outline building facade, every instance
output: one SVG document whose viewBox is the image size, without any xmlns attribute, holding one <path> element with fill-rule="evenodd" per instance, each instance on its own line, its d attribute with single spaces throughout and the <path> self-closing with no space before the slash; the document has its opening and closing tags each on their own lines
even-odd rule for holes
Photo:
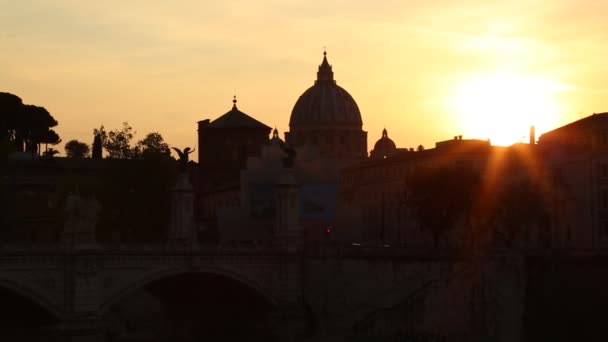
<svg viewBox="0 0 608 342">
<path fill-rule="evenodd" d="M 584 249 L 608 247 L 608 113 L 595 114 L 548 132 L 540 136 L 538 145 L 542 153 L 548 181 L 552 191 L 552 239 L 555 245 L 564 248 L 577 248 Z"/>
<path fill-rule="evenodd" d="M 362 128 L 363 122 L 358 106 L 350 94 L 336 83 L 333 77 L 333 71 L 325 52 L 314 85 L 303 92 L 295 104 L 290 117 L 289 132 L 285 132 L 285 141 L 281 140 L 276 129 L 269 140 L 270 128 L 237 109 L 235 100 L 232 110 L 214 121 L 204 120 L 199 122 L 199 220 L 201 224 L 201 235 L 214 236 L 221 241 L 250 240 L 265 240 L 270 234 L 278 214 L 277 209 L 283 205 L 275 201 L 276 181 L 287 177 L 285 173 L 287 168 L 298 189 L 298 215 L 304 230 L 304 238 L 313 238 L 326 227 L 335 222 L 338 178 L 341 168 L 367 159 L 367 134 Z"/>
<path fill-rule="evenodd" d="M 490 145 L 488 141 L 473 140 L 456 139 L 437 143 L 436 148 L 416 151 L 404 150 L 381 157 L 373 157 L 366 161 L 343 169 L 340 179 L 338 197 L 338 221 L 336 233 L 340 235 L 339 239 L 365 245 L 375 245 L 421 247 L 432 245 L 431 235 L 421 229 L 407 201 L 408 193 L 407 179 L 417 170 L 463 167 L 481 171 L 485 170 L 491 157 L 501 149 Z M 464 236 L 446 238 L 445 244 L 454 245 L 460 240 L 464 240 Z M 462 235 L 460 231 L 455 233 Z"/>
</svg>

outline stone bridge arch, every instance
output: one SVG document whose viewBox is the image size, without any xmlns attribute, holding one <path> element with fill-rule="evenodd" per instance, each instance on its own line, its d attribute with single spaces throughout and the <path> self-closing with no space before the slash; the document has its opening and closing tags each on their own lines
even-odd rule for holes
<svg viewBox="0 0 608 342">
<path fill-rule="evenodd" d="M 120 286 L 105 297 L 100 304 L 99 312 L 102 316 L 114 305 L 127 298 L 138 290 L 156 281 L 176 276 L 188 274 L 210 274 L 224 277 L 242 284 L 253 290 L 257 294 L 275 308 L 279 308 L 279 301 L 278 296 L 257 281 L 237 270 L 225 267 L 199 267 L 195 269 L 178 267 L 169 267 L 165 268 L 150 270 L 140 275 L 134 280 Z"/>
<path fill-rule="evenodd" d="M 2 288 L 20 295 L 36 304 L 53 316 L 58 319 L 62 319 L 64 316 L 64 312 L 49 295 L 40 290 L 36 289 L 20 280 L 13 279 L 4 277 L 0 277 L 0 288 Z"/>
</svg>

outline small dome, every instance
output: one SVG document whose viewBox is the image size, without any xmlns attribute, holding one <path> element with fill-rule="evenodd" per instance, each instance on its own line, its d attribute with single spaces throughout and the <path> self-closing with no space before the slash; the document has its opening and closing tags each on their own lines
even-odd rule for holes
<svg viewBox="0 0 608 342">
<path fill-rule="evenodd" d="M 382 133 L 382 137 L 375 143 L 374 148 L 371 153 L 371 158 L 382 158 L 386 157 L 390 155 L 396 151 L 396 145 L 388 136 L 387 130 L 385 128 Z"/>
<path fill-rule="evenodd" d="M 353 97 L 344 89 L 337 85 L 333 77 L 332 66 L 327 62 L 326 52 L 324 56 L 322 63 L 319 67 L 315 84 L 304 92 L 297 101 L 292 111 L 289 124 L 292 129 L 295 127 L 306 127 L 324 125 L 359 128 L 363 125 L 360 111 Z"/>
<path fill-rule="evenodd" d="M 274 145 L 281 146 L 285 143 L 284 142 L 279 136 L 279 133 L 276 127 L 275 127 L 272 133 L 272 137 L 269 142 L 270 145 Z"/>
</svg>

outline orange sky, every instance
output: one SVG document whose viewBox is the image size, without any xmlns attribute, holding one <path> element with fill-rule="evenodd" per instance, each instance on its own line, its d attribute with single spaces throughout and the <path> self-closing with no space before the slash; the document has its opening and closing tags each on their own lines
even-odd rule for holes
<svg viewBox="0 0 608 342">
<path fill-rule="evenodd" d="M 527 140 L 528 125 L 535 124 L 541 132 L 596 112 L 608 111 L 608 72 L 607 53 L 608 23 L 603 15 L 608 12 L 607 1 L 457 1 L 423 1 L 374 2 L 354 0 L 329 2 L 294 0 L 246 1 L 68 1 L 0 0 L 0 90 L 20 96 L 25 102 L 45 106 L 59 122 L 57 130 L 65 142 L 75 138 L 91 144 L 93 128 L 103 125 L 112 130 L 127 120 L 138 133 L 136 139 L 152 131 L 159 131 L 171 145 L 180 147 L 196 145 L 196 121 L 207 118 L 214 119 L 230 109 L 233 92 L 237 93 L 240 110 L 283 132 L 288 129 L 289 114 L 299 95 L 313 84 L 325 45 L 338 83 L 352 94 L 361 109 L 365 130 L 369 132 L 368 149 L 372 148 L 385 125 L 399 147 L 433 146 L 435 142 L 461 134 L 468 138 L 491 138 L 493 142 L 504 143 Z M 63 143 L 56 148 L 63 152 Z"/>
</svg>

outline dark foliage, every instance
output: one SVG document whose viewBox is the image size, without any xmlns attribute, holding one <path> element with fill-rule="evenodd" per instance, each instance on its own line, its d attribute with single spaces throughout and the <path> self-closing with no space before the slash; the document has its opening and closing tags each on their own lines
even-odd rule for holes
<svg viewBox="0 0 608 342">
<path fill-rule="evenodd" d="M 48 111 L 43 107 L 32 105 L 23 104 L 21 98 L 9 93 L 0 93 L 0 140 L 6 140 L 10 141 L 16 150 L 37 153 L 41 153 L 40 148 L 40 144 L 58 144 L 61 140 L 58 135 L 51 128 L 56 126 L 58 123 Z"/>
<path fill-rule="evenodd" d="M 45 143 L 49 136 L 53 135 L 48 133 L 50 128 L 56 126 L 57 122 L 44 107 L 41 107 L 33 105 L 24 105 L 18 117 L 15 139 L 16 143 L 19 145 L 23 143 L 25 146 L 25 151 L 36 153 L 39 153 L 39 146 L 41 143 Z"/>
<path fill-rule="evenodd" d="M 47 158 L 52 158 L 56 155 L 59 154 L 59 151 L 58 151 L 53 148 L 50 148 L 46 150 L 42 154 L 43 157 L 49 159 Z"/>
<path fill-rule="evenodd" d="M 498 203 L 498 208 L 494 220 L 501 223 L 505 230 L 501 232 L 502 235 L 498 237 L 500 241 L 511 247 L 515 239 L 520 238 L 525 229 L 540 228 L 549 225 L 549 215 L 548 206 L 543 195 L 541 184 L 535 182 L 528 178 L 524 178 L 517 181 L 511 182 L 505 186 L 497 197 Z"/>
<path fill-rule="evenodd" d="M 130 144 L 134 134 L 132 127 L 127 122 L 123 122 L 123 128 L 107 132 L 102 125 L 99 130 L 94 130 L 94 134 L 100 136 L 103 148 L 105 149 L 108 154 L 108 158 L 115 159 L 133 159 L 137 154 L 135 149 L 131 148 Z"/>
<path fill-rule="evenodd" d="M 46 145 L 45 146 L 49 144 L 54 145 L 58 144 L 62 141 L 58 134 L 54 131 L 54 130 L 50 129 L 45 133 L 44 133 L 41 137 L 40 143 L 44 143 Z M 48 151 L 48 147 L 45 147 L 45 153 L 47 149 Z"/>
<path fill-rule="evenodd" d="M 98 159 L 102 157 L 102 148 L 106 150 L 109 159 L 136 159 L 140 158 L 147 159 L 159 159 L 170 158 L 170 151 L 169 146 L 164 140 L 161 134 L 157 132 L 153 132 L 149 133 L 132 148 L 131 143 L 135 134 L 132 128 L 127 122 L 123 122 L 123 128 L 107 132 L 103 125 L 98 129 L 94 129 L 94 133 L 95 139 L 93 149 L 93 158 Z"/>
<path fill-rule="evenodd" d="M 406 203 L 412 210 L 422 229 L 426 230 L 432 234 L 436 247 L 442 235 L 447 231 L 455 227 L 458 222 L 468 220 L 476 193 L 479 187 L 480 177 L 479 172 L 471 168 L 459 166 L 451 167 L 422 167 L 418 168 L 406 177 Z"/>
<path fill-rule="evenodd" d="M 71 140 L 65 144 L 65 150 L 67 158 L 85 158 L 89 156 L 90 150 L 89 146 L 85 143 L 81 142 L 77 140 Z"/>
<path fill-rule="evenodd" d="M 95 159 L 101 159 L 103 156 L 102 138 L 100 134 L 94 134 L 94 140 L 92 146 L 92 158 Z"/>
<path fill-rule="evenodd" d="M 141 140 L 137 143 L 136 148 L 137 154 L 144 156 L 148 156 L 156 154 L 170 154 L 169 146 L 164 140 L 161 134 L 157 132 L 152 132 L 147 134 L 145 138 Z"/>
<path fill-rule="evenodd" d="M 0 140 L 7 139 L 12 141 L 14 138 L 17 117 L 20 110 L 23 105 L 21 98 L 15 95 L 8 93 L 0 92 Z"/>
</svg>

